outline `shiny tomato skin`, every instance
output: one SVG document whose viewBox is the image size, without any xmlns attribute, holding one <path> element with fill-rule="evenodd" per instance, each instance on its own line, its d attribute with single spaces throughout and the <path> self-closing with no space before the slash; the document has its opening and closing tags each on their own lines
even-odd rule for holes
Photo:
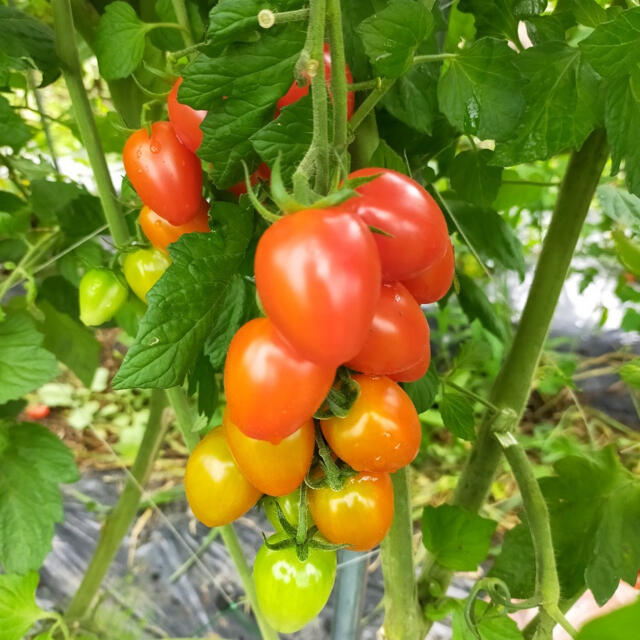
<svg viewBox="0 0 640 640">
<path fill-rule="evenodd" d="M 372 235 L 363 223 L 351 214 L 334 209 L 311 209 L 288 215 L 271 225 L 259 240 L 255 257 L 255 272 L 257 292 L 267 315 L 285 338 L 301 355 L 312 361 L 334 367 L 354 357 L 361 349 L 366 339 L 380 293 L 380 269 L 378 256 Z"/>
<path fill-rule="evenodd" d="M 361 195 L 350 199 L 340 205 L 341 209 L 358 215 L 366 224 L 386 232 L 389 236 L 378 233 L 373 234 L 380 253 L 383 280 L 387 282 L 402 281 L 414 277 L 432 265 L 444 255 L 449 239 L 445 218 L 436 203 L 423 187 L 407 176 L 389 169 L 377 168 L 364 168 L 350 174 L 349 178 L 379 175 L 369 182 L 354 189 Z"/>
<path fill-rule="evenodd" d="M 303 482 L 311 464 L 315 443 L 315 429 L 313 420 L 307 420 L 295 431 L 276 444 L 248 437 L 230 420 L 228 410 L 223 416 L 223 426 L 227 443 L 239 468 L 251 484 L 267 495 L 274 496 L 283 496 L 292 492 Z"/>
<path fill-rule="evenodd" d="M 449 242 L 443 256 L 439 259 L 430 267 L 416 276 L 403 282 L 406 287 L 412 294 L 419 304 L 427 304 L 436 302 L 445 296 L 449 290 L 453 282 L 455 267 L 455 258 L 452 243 Z"/>
<path fill-rule="evenodd" d="M 286 342 L 267 318 L 255 318 L 241 327 L 230 343 L 224 369 L 224 385 L 230 419 L 248 437 L 277 443 L 295 432 L 304 422 L 309 420 L 322 403 L 332 384 L 336 368 L 316 364 L 302 357 Z"/>
<path fill-rule="evenodd" d="M 292 633 L 300 629 L 318 615 L 328 601 L 335 579 L 337 560 L 335 551 L 310 548 L 307 561 L 299 560 L 293 547 L 273 551 L 263 544 L 256 555 L 253 571 L 253 576 L 257 599 L 262 613 L 271 626 L 280 633 Z M 276 543 L 284 539 L 284 534 L 277 533 L 268 538 L 269 543 Z"/>
<path fill-rule="evenodd" d="M 194 153 L 199 149 L 203 136 L 200 126 L 207 114 L 207 110 L 196 110 L 178 101 L 178 91 L 183 80 L 180 76 L 173 86 L 167 98 L 169 120 L 177 136 L 184 146 Z"/>
<path fill-rule="evenodd" d="M 206 233 L 210 231 L 208 220 L 209 205 L 203 198 L 200 210 L 193 219 L 181 225 L 173 225 L 146 206 L 143 206 L 140 212 L 138 220 L 140 227 L 151 244 L 158 249 L 167 254 L 168 245 L 174 243 L 184 234 L 197 232 Z"/>
<path fill-rule="evenodd" d="M 388 377 L 373 377 L 362 375 L 352 376 L 360 384 L 360 394 L 346 418 L 334 417 L 320 422 L 324 436 L 334 453 L 357 471 L 376 472 L 394 472 L 410 463 L 418 453 L 421 436 L 421 425 L 415 408 L 406 392 Z"/>
<path fill-rule="evenodd" d="M 422 359 L 429 344 L 429 326 L 420 306 L 406 288 L 400 283 L 382 284 L 380 296 L 366 342 L 359 353 L 347 363 L 348 368 L 370 375 L 388 375 L 403 371 L 415 365 Z"/>
<path fill-rule="evenodd" d="M 260 164 L 257 170 L 250 175 L 250 184 L 254 187 L 262 180 L 269 180 L 271 172 L 268 166 L 264 162 Z M 243 194 L 247 193 L 247 188 L 245 180 L 243 180 L 228 188 L 228 191 L 238 197 Z"/>
<path fill-rule="evenodd" d="M 310 510 L 314 521 L 321 535 L 333 544 L 347 544 L 352 551 L 368 551 L 381 542 L 390 528 L 394 511 L 392 482 L 388 473 L 360 473 L 347 479 L 342 489 L 338 491 L 327 488 L 309 490 L 308 498 Z"/>
<path fill-rule="evenodd" d="M 309 93 L 310 85 L 310 79 L 304 86 L 300 86 L 294 81 L 288 91 L 277 103 L 274 118 L 277 118 L 282 108 L 296 102 Z M 329 43 L 324 44 L 323 56 L 325 71 L 326 84 L 330 92 L 331 75 L 332 67 Z M 347 116 L 349 120 L 352 116 L 354 111 L 355 99 L 355 92 L 347 92 Z M 345 73 L 347 84 L 353 84 L 353 77 L 349 67 L 345 64 Z"/>
<path fill-rule="evenodd" d="M 427 343 L 425 352 L 417 363 L 411 367 L 407 369 L 390 375 L 389 377 L 396 382 L 413 382 L 422 378 L 427 372 L 430 366 L 431 356 L 430 344 Z"/>
<path fill-rule="evenodd" d="M 130 135 L 125 144 L 123 152 L 124 167 L 131 183 L 144 204 L 173 225 L 184 224 L 196 216 L 201 209 L 202 173 L 200 161 L 194 153 L 181 143 L 169 122 L 153 122 L 150 137 L 146 129 L 141 129 Z"/>
<path fill-rule="evenodd" d="M 261 492 L 250 484 L 244 476 L 235 462 L 226 442 L 222 427 L 217 427 L 204 437 L 191 453 L 186 466 L 184 483 L 187 499 L 196 518 L 207 526 L 214 527 L 228 524 L 246 513 L 260 498 Z"/>
</svg>

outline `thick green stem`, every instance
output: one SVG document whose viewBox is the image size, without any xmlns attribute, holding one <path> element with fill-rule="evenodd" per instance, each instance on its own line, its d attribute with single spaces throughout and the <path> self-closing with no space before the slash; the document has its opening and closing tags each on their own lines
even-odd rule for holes
<svg viewBox="0 0 640 640">
<path fill-rule="evenodd" d="M 374 108 L 377 103 L 381 100 L 394 83 L 396 80 L 383 79 L 380 83 L 367 97 L 358 108 L 351 119 L 349 124 L 352 131 L 355 131 Z"/>
<path fill-rule="evenodd" d="M 70 624 L 84 617 L 90 610 L 90 606 L 99 590 L 101 584 L 137 512 L 143 488 L 147 481 L 160 448 L 166 428 L 165 421 L 161 418 L 165 402 L 165 393 L 161 390 L 153 390 L 151 397 L 149 417 L 145 432 L 133 465 L 130 476 L 116 505 L 106 520 L 93 556 L 81 583 L 70 603 L 65 617 Z"/>
<path fill-rule="evenodd" d="M 580 150 L 573 153 L 566 171 L 521 319 L 512 344 L 493 387 L 489 400 L 498 407 L 512 410 L 518 418 L 522 415 L 529 395 L 532 381 L 548 332 L 566 275 L 592 198 L 608 154 L 606 140 L 602 130 L 591 134 Z M 501 449 L 492 432 L 492 418 L 482 421 L 469 458 L 457 486 L 453 502 L 471 511 L 479 510 L 487 495 L 501 456 Z M 422 593 L 426 600 L 445 592 L 452 576 L 451 572 L 440 566 L 432 557 L 428 557 L 422 577 Z M 437 589 L 428 588 L 437 582 Z"/>
<path fill-rule="evenodd" d="M 422 640 L 425 634 L 418 602 L 413 559 L 412 527 L 408 472 L 407 468 L 403 468 L 392 475 L 394 494 L 394 517 L 390 530 L 381 545 L 383 575 L 384 579 L 384 597 L 385 615 L 383 627 L 385 638 L 389 640 Z"/>
<path fill-rule="evenodd" d="M 194 43 L 191 28 L 184 0 L 171 0 L 178 24 L 183 28 L 183 37 L 186 47 L 194 46 Z"/>
<path fill-rule="evenodd" d="M 50 128 L 49 119 L 45 111 L 40 94 L 34 79 L 33 73 L 28 73 L 27 80 L 30 88 L 33 94 L 37 109 L 40 116 L 43 130 L 47 144 L 56 173 L 60 173 L 58 160 L 53 139 Z"/>
<path fill-rule="evenodd" d="M 435 62 L 457 57 L 457 54 L 453 53 L 441 53 L 439 54 L 428 54 L 415 56 L 413 59 L 413 64 L 416 65 L 431 62 Z"/>
<path fill-rule="evenodd" d="M 116 246 L 123 246 L 128 242 L 129 232 L 118 203 L 96 127 L 88 97 L 83 82 L 82 71 L 74 36 L 75 32 L 72 15 L 70 0 L 52 0 L 55 27 L 57 35 L 56 42 L 56 50 L 61 63 L 65 80 L 71 99 L 77 125 L 92 168 L 103 210 Z"/>
<path fill-rule="evenodd" d="M 346 74 L 341 72 L 331 73 L 331 91 L 333 103 L 333 146 L 340 162 L 346 150 L 348 141 L 347 113 L 347 81 Z M 346 64 L 342 18 L 342 14 L 340 0 L 328 0 L 328 27 L 332 65 L 333 69 L 340 70 L 344 69 Z"/>
<path fill-rule="evenodd" d="M 176 415 L 177 425 L 189 450 L 193 450 L 200 440 L 197 432 L 192 431 L 192 427 L 195 421 L 196 416 L 188 401 L 187 397 L 182 388 L 178 387 L 174 387 L 166 390 L 167 397 Z"/>
</svg>

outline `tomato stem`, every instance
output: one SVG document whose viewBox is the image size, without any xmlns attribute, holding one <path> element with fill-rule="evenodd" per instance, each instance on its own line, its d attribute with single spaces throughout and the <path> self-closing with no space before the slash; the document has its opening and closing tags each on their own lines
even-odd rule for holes
<svg viewBox="0 0 640 640">
<path fill-rule="evenodd" d="M 302 9 L 279 12 L 275 12 L 269 9 L 264 9 L 259 12 L 257 18 L 259 26 L 267 30 L 277 24 L 282 24 L 290 22 L 303 21 L 308 19 L 309 15 L 309 8 L 304 8 Z"/>
<path fill-rule="evenodd" d="M 437 54 L 428 54 L 415 56 L 413 59 L 413 64 L 416 65 L 431 62 L 442 61 L 447 59 L 456 58 L 458 54 L 452 53 L 441 53 Z"/>
<path fill-rule="evenodd" d="M 183 39 L 187 47 L 193 46 L 194 42 L 189 19 L 184 0 L 171 0 L 171 2 L 178 24 L 182 27 Z"/>
<path fill-rule="evenodd" d="M 328 27 L 332 67 L 333 71 L 331 75 L 331 92 L 333 103 L 333 146 L 339 162 L 342 166 L 348 142 L 348 132 L 347 119 L 348 115 L 347 94 L 347 80 L 345 71 L 346 65 L 341 7 L 340 0 L 328 0 Z"/>
<path fill-rule="evenodd" d="M 382 79 L 380 83 L 367 97 L 360 105 L 352 117 L 349 123 L 351 131 L 355 131 L 374 108 L 376 104 L 380 101 L 395 82 L 393 79 Z"/>
</svg>

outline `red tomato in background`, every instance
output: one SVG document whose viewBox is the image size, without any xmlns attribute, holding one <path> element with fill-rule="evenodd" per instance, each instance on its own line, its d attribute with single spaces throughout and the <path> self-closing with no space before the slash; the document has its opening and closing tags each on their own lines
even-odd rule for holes
<svg viewBox="0 0 640 640">
<path fill-rule="evenodd" d="M 294 81 L 287 92 L 277 103 L 274 118 L 277 118 L 282 108 L 296 102 L 309 93 L 310 85 L 310 79 L 304 86 L 300 86 Z M 329 43 L 324 43 L 323 57 L 325 70 L 325 79 L 330 92 L 330 87 L 332 67 Z M 347 116 L 349 120 L 352 116 L 354 111 L 355 97 L 354 92 L 347 92 Z M 353 77 L 349 67 L 345 64 L 345 72 L 347 84 L 353 83 Z"/>
<path fill-rule="evenodd" d="M 128 177 L 143 203 L 172 224 L 179 225 L 184 224 L 196 216 L 201 209 L 202 197 L 202 173 L 200 159 L 179 141 L 170 123 L 162 121 L 151 124 L 151 137 L 145 129 L 140 129 L 130 136 L 124 146 L 123 155 L 124 166 Z"/>
<path fill-rule="evenodd" d="M 418 303 L 425 304 L 436 302 L 446 295 L 452 285 L 455 269 L 455 258 L 452 243 L 449 242 L 442 257 L 435 262 L 432 266 L 416 276 L 403 282 L 405 286 L 411 293 Z"/>
<path fill-rule="evenodd" d="M 209 527 L 221 526 L 229 523 L 241 516 L 254 506 L 261 495 L 260 491 L 251 485 L 238 468 L 228 447 L 221 427 L 217 427 L 204 437 L 189 456 L 185 472 L 185 490 L 187 499 L 192 510 L 197 519 Z"/>
<path fill-rule="evenodd" d="M 303 423 L 309 420 L 322 403 L 329 391 L 334 380 L 335 368 L 316 364 L 299 355 L 279 334 L 268 318 L 257 318 L 247 323 L 237 331 L 230 344 L 224 368 L 224 385 L 230 419 L 246 435 L 253 438 L 277 443 L 298 430 Z"/>
<path fill-rule="evenodd" d="M 408 395 L 397 384 L 387 377 L 373 377 L 362 375 L 352 376 L 360 384 L 360 394 L 346 418 L 335 417 L 321 421 L 322 431 L 329 445 L 336 455 L 357 471 L 378 472 L 394 472 L 410 463 L 418 453 L 421 437 L 421 425 L 415 408 Z"/>
<path fill-rule="evenodd" d="M 257 170 L 250 175 L 250 182 L 251 186 L 255 186 L 260 180 L 269 180 L 271 173 L 270 168 L 265 163 L 261 163 Z M 238 197 L 243 194 L 247 193 L 246 182 L 243 180 L 228 188 L 228 191 Z"/>
<path fill-rule="evenodd" d="M 387 375 L 406 370 L 415 365 L 422 359 L 429 344 L 429 326 L 420 306 L 406 288 L 400 282 L 389 284 L 383 284 L 373 320 L 365 343 L 360 352 L 346 364 L 350 368 L 369 375 Z"/>
<path fill-rule="evenodd" d="M 194 218 L 187 222 L 181 225 L 173 225 L 146 206 L 141 209 L 138 220 L 140 227 L 151 244 L 155 247 L 167 253 L 167 249 L 168 245 L 177 241 L 182 234 L 197 232 L 205 233 L 210 231 L 208 219 L 209 204 L 203 199 L 201 204 L 201 208 Z"/>
<path fill-rule="evenodd" d="M 46 418 L 50 413 L 50 407 L 44 404 L 34 404 L 26 406 L 25 413 L 28 418 L 32 420 L 40 420 Z"/>
<path fill-rule="evenodd" d="M 315 429 L 313 420 L 307 420 L 295 431 L 276 444 L 248 437 L 230 420 L 228 410 L 223 417 L 223 424 L 226 440 L 237 464 L 250 483 L 261 491 L 272 496 L 281 496 L 291 493 L 303 482 L 311 464 L 315 443 Z"/>
<path fill-rule="evenodd" d="M 167 98 L 169 120 L 179 139 L 188 149 L 194 153 L 199 149 L 203 136 L 200 126 L 207 114 L 207 110 L 196 110 L 178 101 L 178 90 L 184 78 L 180 77 L 173 86 Z"/>
<path fill-rule="evenodd" d="M 418 380 L 424 376 L 429 368 L 431 357 L 430 344 L 427 343 L 425 352 L 417 363 L 411 367 L 407 369 L 390 375 L 389 377 L 396 382 L 412 382 Z"/>
<path fill-rule="evenodd" d="M 257 291 L 267 315 L 285 338 L 303 356 L 314 362 L 333 367 L 347 361 L 358 353 L 366 340 L 380 292 L 380 272 L 379 259 L 372 235 L 364 224 L 353 215 L 334 209 L 315 209 L 301 211 L 284 217 L 269 227 L 259 240 L 255 258 L 255 272 Z"/>
<path fill-rule="evenodd" d="M 377 168 L 364 168 L 351 173 L 350 178 L 381 175 L 356 189 L 360 196 L 352 198 L 340 205 L 339 209 L 356 214 L 367 224 L 388 233 L 391 238 L 378 233 L 373 234 L 380 253 L 383 281 L 388 282 L 408 280 L 431 266 L 443 256 L 450 241 L 444 216 L 434 200 L 423 187 L 409 177 L 389 169 Z"/>
<path fill-rule="evenodd" d="M 393 487 L 389 474 L 361 473 L 348 479 L 341 490 L 337 491 L 327 488 L 309 490 L 308 495 L 309 506 L 314 522 L 322 536 L 334 544 L 347 544 L 353 551 L 365 551 L 371 549 L 380 543 L 391 526 L 394 510 Z"/>
</svg>

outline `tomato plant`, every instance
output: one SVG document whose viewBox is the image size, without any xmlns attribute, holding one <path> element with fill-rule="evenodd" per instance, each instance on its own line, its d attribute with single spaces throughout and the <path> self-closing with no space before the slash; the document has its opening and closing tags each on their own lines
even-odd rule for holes
<svg viewBox="0 0 640 640">
<path fill-rule="evenodd" d="M 154 285 L 166 270 L 171 263 L 170 258 L 163 252 L 155 248 L 149 249 L 139 249 L 126 255 L 123 262 L 123 271 L 127 282 L 133 291 L 143 302 L 147 302 L 147 294 Z"/>
<path fill-rule="evenodd" d="M 79 285 L 79 296 L 80 318 L 85 325 L 92 326 L 100 325 L 110 320 L 126 301 L 128 293 L 127 288 L 117 275 L 111 271 L 104 269 L 91 269 L 84 274 Z"/>
</svg>

